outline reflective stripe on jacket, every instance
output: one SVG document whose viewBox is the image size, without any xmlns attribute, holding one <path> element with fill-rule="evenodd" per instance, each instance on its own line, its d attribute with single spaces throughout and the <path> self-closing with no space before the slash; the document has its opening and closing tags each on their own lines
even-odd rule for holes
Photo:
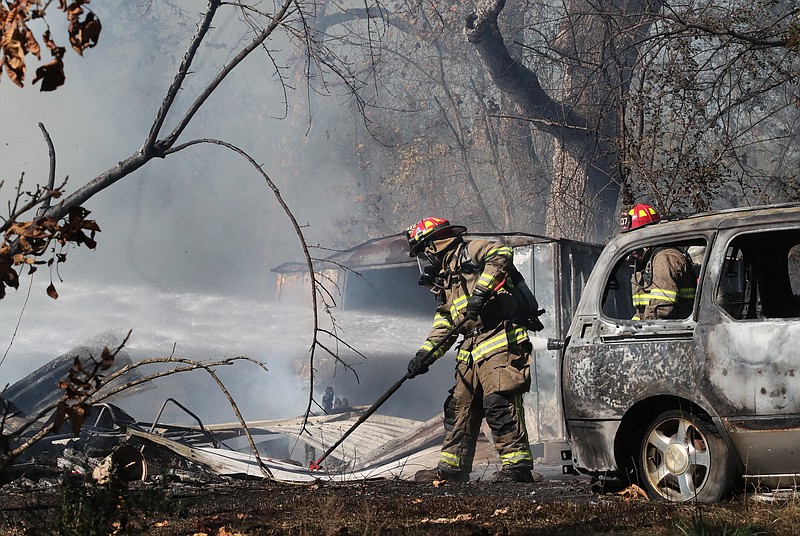
<svg viewBox="0 0 800 536">
<path fill-rule="evenodd" d="M 479 321 L 467 321 L 459 331 L 466 336 L 459 349 L 457 359 L 462 361 L 483 359 L 504 351 L 511 345 L 518 345 L 528 341 L 527 329 L 507 321 L 515 316 L 518 306 L 514 298 L 506 289 L 504 285 L 497 289 L 498 284 L 506 280 L 509 267 L 513 262 L 513 249 L 500 243 L 484 240 L 473 240 L 459 245 L 445 255 L 440 274 L 447 282 L 443 291 L 444 295 L 435 313 L 432 329 L 420 350 L 428 352 L 450 332 L 463 318 L 470 296 L 477 286 L 495 290 L 481 311 Z M 439 347 L 433 357 L 437 359 L 446 353 L 455 343 L 457 335 Z M 462 248 L 467 248 L 466 256 L 462 252 Z M 469 258 L 472 262 L 464 261 Z"/>
<path fill-rule="evenodd" d="M 689 317 L 693 309 L 696 287 L 696 279 L 690 261 L 685 253 L 675 247 L 661 248 L 653 252 L 645 270 L 635 272 L 632 283 L 633 304 L 636 310 L 633 320 L 666 319 L 680 319 Z"/>
</svg>

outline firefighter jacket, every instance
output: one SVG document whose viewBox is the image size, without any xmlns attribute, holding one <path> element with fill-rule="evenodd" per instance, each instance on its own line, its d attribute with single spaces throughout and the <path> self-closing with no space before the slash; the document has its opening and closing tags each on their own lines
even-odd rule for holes
<svg viewBox="0 0 800 536">
<path fill-rule="evenodd" d="M 676 247 L 654 248 L 646 253 L 632 277 L 632 292 L 633 304 L 636 312 L 632 320 L 671 319 L 679 319 L 686 318 L 692 313 L 696 287 L 696 278 L 688 255 Z M 644 268 L 638 269 L 643 262 Z"/>
<path fill-rule="evenodd" d="M 493 294 L 486 302 L 477 321 L 468 320 L 459 331 L 465 337 L 458 349 L 456 359 L 462 362 L 479 361 L 507 351 L 512 347 L 517 348 L 528 341 L 527 328 L 513 322 L 519 311 L 519 306 L 511 293 L 507 290 L 512 284 L 508 274 L 513 262 L 513 249 L 500 243 L 484 240 L 474 240 L 460 243 L 445 253 L 439 275 L 444 283 L 438 295 L 439 303 L 434 318 L 432 329 L 420 350 L 428 352 L 438 344 L 463 319 L 471 293 L 479 286 L 492 290 Z M 454 334 L 450 340 L 444 342 L 432 356 L 434 361 L 445 354 L 456 341 L 458 334 Z"/>
</svg>

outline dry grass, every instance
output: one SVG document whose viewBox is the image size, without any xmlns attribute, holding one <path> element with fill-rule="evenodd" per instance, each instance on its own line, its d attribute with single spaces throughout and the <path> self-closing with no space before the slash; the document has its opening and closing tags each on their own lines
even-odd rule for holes
<svg viewBox="0 0 800 536">
<path fill-rule="evenodd" d="M 680 505 L 642 500 L 625 501 L 618 495 L 593 495 L 587 490 L 573 486 L 566 494 L 563 482 L 551 486 L 516 484 L 507 485 L 479 484 L 436 486 L 406 482 L 385 481 L 307 486 L 285 486 L 232 480 L 210 485 L 176 485 L 170 487 L 169 497 L 153 496 L 174 505 L 181 504 L 180 511 L 141 499 L 153 493 L 146 488 L 128 491 L 128 526 L 118 534 L 178 535 L 207 534 L 215 536 L 236 534 L 244 536 L 288 534 L 296 535 L 357 534 L 417 535 L 438 534 L 451 535 L 642 536 L 793 536 L 800 533 L 800 501 L 788 500 L 765 503 L 742 498 L 718 505 Z M 0 490 L 0 536 L 57 534 L 59 508 L 64 509 L 57 493 L 9 494 Z"/>
</svg>

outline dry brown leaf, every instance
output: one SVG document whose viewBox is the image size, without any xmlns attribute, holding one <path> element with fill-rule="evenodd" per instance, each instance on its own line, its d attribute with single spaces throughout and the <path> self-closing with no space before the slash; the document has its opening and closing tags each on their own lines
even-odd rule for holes
<svg viewBox="0 0 800 536">
<path fill-rule="evenodd" d="M 25 28 L 24 24 L 20 23 L 4 36 L 3 45 L 4 63 L 6 67 L 6 74 L 17 86 L 22 87 L 25 80 L 25 33 L 20 27 Z"/>
<path fill-rule="evenodd" d="M 25 51 L 34 55 L 37 59 L 41 59 L 41 49 L 32 32 L 25 26 L 23 32 L 25 35 Z"/>
<path fill-rule="evenodd" d="M 39 91 L 53 91 L 65 83 L 65 77 L 63 59 L 65 49 L 59 46 L 53 41 L 49 29 L 43 35 L 43 39 L 53 58 L 53 60 L 47 64 L 37 68 L 35 77 L 32 82 L 33 85 L 39 80 L 43 80 Z M 42 227 L 47 229 L 51 232 L 56 230 L 58 223 L 51 218 L 38 222 Z"/>
<path fill-rule="evenodd" d="M 69 30 L 69 40 L 74 50 L 81 56 L 84 49 L 94 47 L 97 43 L 101 29 L 101 24 L 94 14 L 89 12 L 83 22 L 79 21 L 79 16 L 82 10 L 79 6 L 78 11 L 70 9 L 69 14 L 70 21 Z"/>
<path fill-rule="evenodd" d="M 26 68 L 24 58 L 24 47 L 25 37 L 16 26 L 9 32 L 7 30 L 2 39 L 2 50 L 4 54 L 4 64 L 6 68 L 6 74 L 18 87 L 23 87 Z"/>
<path fill-rule="evenodd" d="M 0 289 L 4 286 L 8 286 L 12 288 L 18 288 L 19 282 L 17 272 L 12 267 L 13 262 L 8 254 L 0 255 Z"/>
<path fill-rule="evenodd" d="M 424 518 L 419 521 L 422 523 L 447 524 L 456 522 L 465 521 L 472 521 L 477 517 L 470 513 L 463 513 L 456 516 L 452 518 L 438 518 L 436 519 Z"/>
<path fill-rule="evenodd" d="M 66 405 L 62 400 L 57 406 L 55 411 L 53 415 L 53 430 L 57 433 L 66 418 Z"/>
<path fill-rule="evenodd" d="M 35 76 L 31 83 L 36 84 L 40 79 L 42 82 L 40 91 L 45 92 L 52 91 L 65 84 L 65 75 L 63 61 L 57 57 L 50 62 L 37 68 L 35 72 Z"/>
<path fill-rule="evenodd" d="M 84 22 L 81 35 L 85 48 L 91 48 L 97 45 L 102 27 L 100 20 L 96 18 L 93 13 L 89 13 L 85 22 Z"/>
<path fill-rule="evenodd" d="M 45 42 L 45 44 L 50 51 L 52 56 L 55 58 L 62 58 L 67 50 L 63 47 L 58 46 L 52 39 L 49 29 L 43 35 L 43 39 Z"/>
<path fill-rule="evenodd" d="M 620 496 L 626 501 L 641 499 L 648 500 L 649 498 L 646 492 L 636 484 L 632 484 L 616 494 Z"/>
<path fill-rule="evenodd" d="M 46 288 L 47 295 L 53 299 L 58 299 L 59 295 L 53 283 L 51 282 L 47 289 Z"/>
<path fill-rule="evenodd" d="M 101 370 L 106 370 L 112 366 L 114 362 L 114 357 L 107 346 L 103 348 L 99 364 Z"/>
<path fill-rule="evenodd" d="M 88 406 L 84 404 L 78 404 L 74 406 L 71 406 L 68 410 L 70 422 L 71 422 L 73 435 L 79 436 L 81 427 L 87 416 L 87 412 Z"/>
</svg>

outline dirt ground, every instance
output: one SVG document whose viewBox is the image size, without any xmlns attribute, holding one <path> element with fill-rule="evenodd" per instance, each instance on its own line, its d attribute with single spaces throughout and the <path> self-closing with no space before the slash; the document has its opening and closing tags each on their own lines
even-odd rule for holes
<svg viewBox="0 0 800 536">
<path fill-rule="evenodd" d="M 555 470 L 545 472 L 544 481 L 530 484 L 458 483 L 419 483 L 396 480 L 376 480 L 353 483 L 316 483 L 308 485 L 271 484 L 263 481 L 211 478 L 189 482 L 169 481 L 139 483 L 117 491 L 82 486 L 78 481 L 43 479 L 36 482 L 18 479 L 0 489 L 0 535 L 91 534 L 210 535 L 216 536 L 297 534 L 320 535 L 382 534 L 393 535 L 443 534 L 448 535 L 684 535 L 733 535 L 765 535 L 800 535 L 800 509 L 796 500 L 755 500 L 745 496 L 714 506 L 668 504 L 621 493 L 621 486 L 602 488 L 589 478 L 558 474 Z"/>
</svg>

